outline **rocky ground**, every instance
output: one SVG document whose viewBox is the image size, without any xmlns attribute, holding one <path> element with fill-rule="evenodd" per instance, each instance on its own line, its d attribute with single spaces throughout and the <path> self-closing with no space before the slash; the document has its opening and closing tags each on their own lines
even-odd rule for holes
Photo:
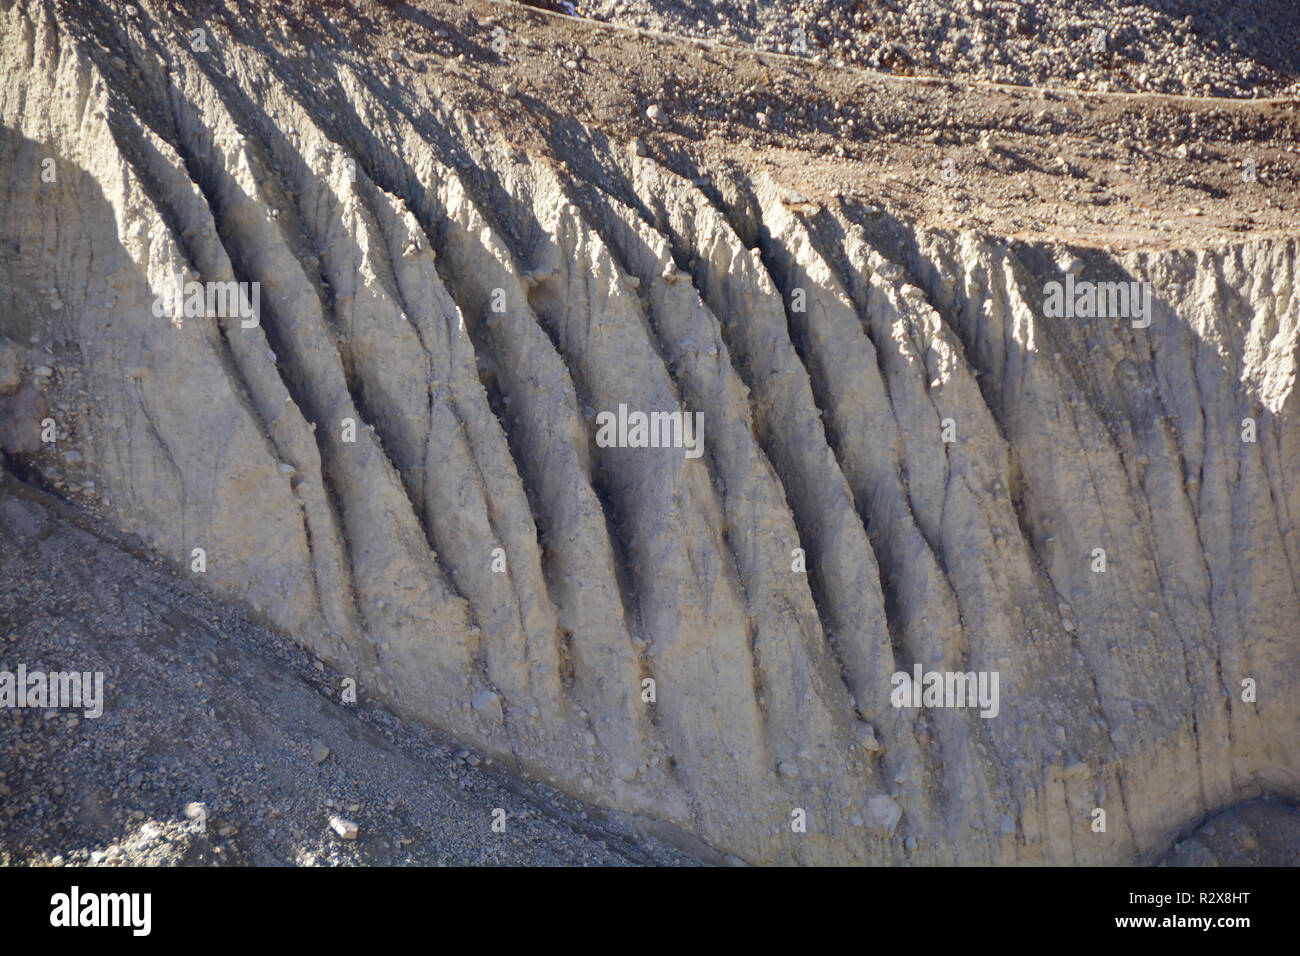
<svg viewBox="0 0 1300 956">
<path fill-rule="evenodd" d="M 1174 845 L 1160 861 L 1160 865 L 1197 867 L 1214 866 L 1300 866 L 1300 814 L 1295 807 L 1272 800 L 1257 800 L 1248 802 L 1210 817 Z"/>
<path fill-rule="evenodd" d="M 1062 85 L 1099 91 L 1140 91 L 1200 95 L 1256 97 L 1296 91 L 1300 54 L 1293 39 L 1300 30 L 1300 11 L 1286 0 L 1124 0 L 1114 3 L 1076 0 L 1048 3 L 1004 0 L 798 0 L 788 3 L 748 0 L 576 0 L 577 13 L 597 19 L 808 58 L 816 62 L 861 66 L 900 74 L 942 76 L 1028 86 Z"/>
<path fill-rule="evenodd" d="M 1202 89 L 1125 93 L 1087 82 L 1061 89 L 994 84 L 962 73 L 950 58 L 904 75 L 870 72 L 794 55 L 764 55 L 762 44 L 702 42 L 640 30 L 633 16 L 595 23 L 520 5 L 468 0 L 454 5 L 360 4 L 355 18 L 296 7 L 301 15 L 261 29 L 281 29 L 305 47 L 319 44 L 365 62 L 395 88 L 425 86 L 507 136 L 531 156 L 549 156 L 562 167 L 595 181 L 600 170 L 580 165 L 576 126 L 616 141 L 636 141 L 645 154 L 691 176 L 711 166 L 768 171 L 814 203 L 897 213 L 924 227 L 973 230 L 1018 240 L 1066 242 L 1117 248 L 1161 248 L 1264 235 L 1292 235 L 1300 210 L 1300 130 L 1295 93 L 1276 83 L 1262 102 L 1204 97 Z M 1257 31 L 1261 41 L 1285 44 L 1285 21 L 1298 15 L 1289 4 L 1278 4 L 1240 22 L 1280 25 Z M 1149 7 L 1083 4 L 1095 19 L 1135 16 Z M 1207 18 L 1203 34 L 1227 46 L 1229 3 L 1221 17 Z M 785 4 L 759 4 L 758 15 L 780 21 Z M 176 14 L 198 25 L 202 9 L 190 4 Z M 733 5 L 701 5 L 725 23 Z M 1151 30 L 1160 43 L 1187 31 Z M 1071 60 L 1055 52 L 1046 60 L 1060 68 Z M 658 11 L 686 9 L 688 5 L 646 4 Z M 218 7 L 210 15 L 215 23 L 230 16 Z"/>
<path fill-rule="evenodd" d="M 29 670 L 105 672 L 104 714 L 96 718 L 74 709 L 0 709 L 0 865 L 562 865 L 691 864 L 697 858 L 661 841 L 644 823 L 584 806 L 541 784 L 503 773 L 489 758 L 403 723 L 361 696 L 356 705 L 343 703 L 343 676 L 130 548 L 130 541 L 94 525 L 74 510 L 6 475 L 0 477 L 0 669 L 13 673 L 21 660 Z M 331 825 L 336 820 L 354 823 L 355 835 L 344 838 Z M 503 832 L 492 829 L 496 809 L 505 810 Z M 697 846 L 704 860 L 718 858 Z"/>
</svg>

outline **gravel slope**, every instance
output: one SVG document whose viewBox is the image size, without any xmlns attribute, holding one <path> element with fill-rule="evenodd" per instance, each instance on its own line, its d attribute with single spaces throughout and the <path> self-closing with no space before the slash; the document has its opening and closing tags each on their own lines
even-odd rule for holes
<svg viewBox="0 0 1300 956">
<path fill-rule="evenodd" d="M 1295 90 L 1300 68 L 1300 6 L 1285 0 L 1153 0 L 1142 2 L 1104 2 L 1081 0 L 1041 3 L 1014 0 L 756 0 L 578 0 L 577 11 L 583 16 L 839 63 L 916 75 L 976 78 L 1023 85 L 1072 85 L 1080 88 L 1250 97 Z"/>
<path fill-rule="evenodd" d="M 219 606 L 186 582 L 123 548 L 128 542 L 100 529 L 55 500 L 7 476 L 0 478 L 0 670 L 104 671 L 105 713 L 93 719 L 74 709 L 0 709 L 0 865 L 233 865 L 568 865 L 691 864 L 694 859 L 641 830 L 636 821 L 583 806 L 548 788 L 505 775 L 487 758 L 399 721 L 363 699 L 355 707 L 341 703 L 340 676 L 230 608 Z M 335 816 L 357 824 L 357 838 L 345 841 L 329 825 Z M 206 805 L 206 830 L 185 814 L 193 802 Z M 506 810 L 504 833 L 492 829 L 495 808 Z"/>
</svg>

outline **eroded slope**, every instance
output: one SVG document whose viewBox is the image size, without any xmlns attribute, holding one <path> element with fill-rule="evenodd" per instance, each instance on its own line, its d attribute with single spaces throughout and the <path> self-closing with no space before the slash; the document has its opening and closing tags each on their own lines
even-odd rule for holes
<svg viewBox="0 0 1300 956">
<path fill-rule="evenodd" d="M 559 155 L 523 150 L 430 77 L 392 76 L 343 54 L 206 20 L 208 51 L 194 51 L 187 24 L 90 5 L 28 2 L 4 11 L 0 227 L 7 453 L 32 476 L 85 502 L 183 567 L 203 548 L 206 586 L 247 606 L 358 681 L 364 693 L 596 804 L 654 815 L 750 862 L 1116 862 L 1146 859 L 1202 814 L 1265 792 L 1295 799 L 1299 431 L 1296 425 L 1296 240 L 1275 234 L 1188 251 L 1057 247 L 917 224 L 859 201 L 811 199 L 763 169 L 700 163 L 686 150 L 661 158 L 573 121 L 539 129 Z M 891 707 L 891 674 L 922 669 L 1000 673 L 1000 712 Z M 1151 284 L 1151 323 L 1046 316 L 1046 284 L 1064 276 Z M 597 413 L 619 408 L 704 413 L 703 454 L 597 444 Z M 176 277 L 259 284 L 261 319 L 157 316 L 154 307 Z M 40 441 L 44 419 L 55 419 L 58 442 Z"/>
</svg>

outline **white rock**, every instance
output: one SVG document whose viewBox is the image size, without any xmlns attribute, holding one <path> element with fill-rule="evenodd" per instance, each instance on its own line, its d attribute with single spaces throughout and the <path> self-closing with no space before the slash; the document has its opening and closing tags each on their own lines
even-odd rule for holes
<svg viewBox="0 0 1300 956">
<path fill-rule="evenodd" d="M 860 745 L 869 753 L 877 753 L 884 749 L 877 739 L 875 735 L 874 728 L 870 724 L 865 724 L 858 730 L 858 740 Z"/>
<path fill-rule="evenodd" d="M 330 817 L 330 826 L 339 837 L 345 840 L 355 840 L 359 832 L 358 824 L 337 816 Z"/>
<path fill-rule="evenodd" d="M 473 696 L 470 703 L 474 713 L 500 723 L 504 719 L 500 697 L 494 692 L 485 688 Z"/>
<path fill-rule="evenodd" d="M 865 821 L 867 828 L 878 835 L 887 837 L 892 835 L 902 816 L 902 809 L 890 796 L 879 794 L 870 798 L 865 809 Z"/>
</svg>

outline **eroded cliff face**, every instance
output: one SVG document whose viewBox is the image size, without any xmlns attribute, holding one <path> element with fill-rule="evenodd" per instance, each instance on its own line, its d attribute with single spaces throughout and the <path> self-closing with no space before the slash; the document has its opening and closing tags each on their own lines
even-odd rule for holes
<svg viewBox="0 0 1300 956">
<path fill-rule="evenodd" d="M 563 166 L 520 151 L 484 121 L 427 93 L 386 86 L 346 57 L 218 35 L 199 53 L 179 24 L 110 16 L 98 6 L 0 3 L 0 439 L 11 463 L 138 536 L 189 575 L 202 547 L 205 583 L 356 678 L 360 692 L 593 802 L 662 819 L 745 861 L 844 863 L 1120 863 L 1146 859 L 1202 814 L 1263 793 L 1298 798 L 1300 600 L 1297 241 L 1263 238 L 1186 251 L 1071 250 L 916 228 L 877 209 L 808 202 L 768 176 L 732 166 L 684 173 L 578 128 Z M 598 444 L 598 415 L 623 406 L 635 411 L 703 413 L 703 453 Z M 998 709 L 893 707 L 893 674 L 921 670 L 998 673 Z M 1149 282 L 1150 318 L 1049 316 L 1048 282 Z M 176 280 L 257 283 L 259 318 L 171 315 Z"/>
</svg>

